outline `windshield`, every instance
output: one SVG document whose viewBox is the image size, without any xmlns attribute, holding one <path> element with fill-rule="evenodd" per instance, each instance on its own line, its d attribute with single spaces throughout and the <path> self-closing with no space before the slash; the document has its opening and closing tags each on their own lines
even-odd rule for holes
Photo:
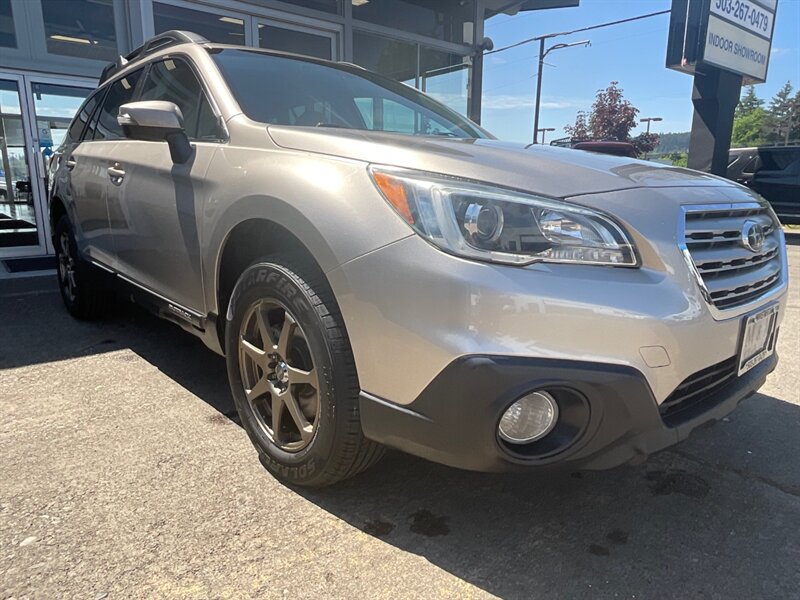
<svg viewBox="0 0 800 600">
<path fill-rule="evenodd" d="M 285 57 L 241 49 L 217 48 L 210 51 L 244 113 L 251 119 L 269 124 L 316 127 L 331 127 L 401 133 L 415 135 L 434 135 L 463 138 L 482 138 L 489 137 L 480 128 L 449 108 L 405 85 L 353 66 L 319 62 L 299 57 Z"/>
</svg>

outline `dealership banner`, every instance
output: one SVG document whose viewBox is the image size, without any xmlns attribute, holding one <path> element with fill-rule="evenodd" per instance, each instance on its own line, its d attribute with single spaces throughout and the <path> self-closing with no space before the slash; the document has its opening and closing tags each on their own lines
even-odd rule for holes
<svg viewBox="0 0 800 600">
<path fill-rule="evenodd" d="M 777 5 L 777 0 L 673 0 L 671 15 L 667 55 L 667 67 L 693 74 L 698 65 L 711 65 L 743 76 L 745 83 L 759 83 L 766 80 Z"/>
</svg>

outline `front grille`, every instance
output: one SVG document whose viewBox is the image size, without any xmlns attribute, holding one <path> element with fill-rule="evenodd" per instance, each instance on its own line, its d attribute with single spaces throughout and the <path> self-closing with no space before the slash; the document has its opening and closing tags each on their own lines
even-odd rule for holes
<svg viewBox="0 0 800 600">
<path fill-rule="evenodd" d="M 714 394 L 735 378 L 737 371 L 737 359 L 735 356 L 700 371 L 686 378 L 659 407 L 659 412 L 665 424 L 672 427 L 678 425 L 692 417 L 696 413 L 692 409 L 701 408 L 705 411 L 708 407 L 703 405 L 709 398 L 713 398 Z"/>
<path fill-rule="evenodd" d="M 782 255 L 778 230 L 767 207 L 748 205 L 741 208 L 722 208 L 704 207 L 700 209 L 688 208 L 685 217 L 684 242 L 708 296 L 709 301 L 719 309 L 733 308 L 755 300 L 781 282 Z M 762 225 L 765 237 L 762 248 L 755 252 L 746 247 L 742 241 L 742 230 L 748 220 Z"/>
</svg>

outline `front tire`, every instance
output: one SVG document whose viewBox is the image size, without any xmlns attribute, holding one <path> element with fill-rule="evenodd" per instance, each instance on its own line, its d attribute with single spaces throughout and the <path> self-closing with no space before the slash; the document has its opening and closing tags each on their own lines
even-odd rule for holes
<svg viewBox="0 0 800 600">
<path fill-rule="evenodd" d="M 295 266 L 287 259 L 273 258 L 251 265 L 240 277 L 234 289 L 227 315 L 226 334 L 226 359 L 231 390 L 242 422 L 265 467 L 276 476 L 292 484 L 314 487 L 330 485 L 354 475 L 372 465 L 382 454 L 382 446 L 363 437 L 359 413 L 359 385 L 353 357 L 342 319 L 332 293 L 324 277 L 317 269 Z"/>
<path fill-rule="evenodd" d="M 98 319 L 106 314 L 112 302 L 112 292 L 94 267 L 79 256 L 72 226 L 68 216 L 64 215 L 59 218 L 55 228 L 54 242 L 56 253 L 59 286 L 63 302 L 71 315 L 82 320 Z"/>
</svg>

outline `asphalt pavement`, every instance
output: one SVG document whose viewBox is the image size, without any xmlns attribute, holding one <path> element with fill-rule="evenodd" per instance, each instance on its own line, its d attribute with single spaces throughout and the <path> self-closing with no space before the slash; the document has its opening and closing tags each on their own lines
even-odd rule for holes
<svg viewBox="0 0 800 600">
<path fill-rule="evenodd" d="M 104 323 L 77 323 L 63 310 L 53 276 L 0 281 L 0 598 L 485 598 L 799 598 L 800 585 L 800 235 L 793 234 L 790 248 L 791 296 L 779 343 L 780 365 L 765 387 L 726 419 L 695 432 L 690 439 L 636 467 L 623 467 L 609 472 L 499 475 L 460 472 L 392 451 L 373 469 L 337 487 L 312 491 L 289 489 L 264 471 L 237 419 L 228 391 L 223 361 L 190 335 L 131 306 L 122 306 Z"/>
</svg>

